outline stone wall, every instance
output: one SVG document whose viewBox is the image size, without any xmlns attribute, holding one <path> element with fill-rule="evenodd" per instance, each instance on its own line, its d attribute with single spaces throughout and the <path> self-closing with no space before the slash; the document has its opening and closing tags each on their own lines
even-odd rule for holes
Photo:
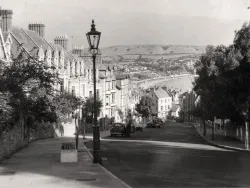
<svg viewBox="0 0 250 188">
<path fill-rule="evenodd" d="M 7 158 L 20 149 L 21 149 L 27 146 L 29 142 L 42 139 L 53 138 L 58 136 L 58 132 L 56 126 L 52 124 L 48 123 L 37 123 L 37 129 L 35 130 L 31 129 L 30 132 L 30 139 L 24 139 L 23 128 L 20 126 L 15 126 L 9 131 L 5 131 L 1 133 L 0 134 L 0 161 L 6 158 Z"/>
<path fill-rule="evenodd" d="M 21 127 L 16 126 L 10 131 L 6 131 L 2 132 L 0 139 L 0 161 L 5 158 L 8 157 L 18 150 L 24 147 L 29 143 L 23 139 L 23 135 Z"/>
</svg>

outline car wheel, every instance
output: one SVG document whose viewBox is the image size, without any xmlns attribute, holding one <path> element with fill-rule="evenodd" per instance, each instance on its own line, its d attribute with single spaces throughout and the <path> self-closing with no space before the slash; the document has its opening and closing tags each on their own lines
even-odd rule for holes
<svg viewBox="0 0 250 188">
<path fill-rule="evenodd" d="M 112 137 L 113 137 L 113 134 L 109 135 Z"/>
</svg>

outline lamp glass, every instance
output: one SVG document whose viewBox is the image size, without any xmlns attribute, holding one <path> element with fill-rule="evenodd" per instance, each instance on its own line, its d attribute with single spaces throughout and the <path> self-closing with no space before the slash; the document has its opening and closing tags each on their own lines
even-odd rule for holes
<svg viewBox="0 0 250 188">
<path fill-rule="evenodd" d="M 89 46 L 91 50 L 98 50 L 100 38 L 101 36 L 101 32 L 96 31 L 95 24 L 94 25 L 94 20 L 92 20 L 91 31 L 86 34 Z"/>
</svg>

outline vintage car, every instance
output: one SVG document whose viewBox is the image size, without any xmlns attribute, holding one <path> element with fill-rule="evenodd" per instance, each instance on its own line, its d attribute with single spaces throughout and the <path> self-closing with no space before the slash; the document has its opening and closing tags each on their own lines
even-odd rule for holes
<svg viewBox="0 0 250 188">
<path fill-rule="evenodd" d="M 124 123 L 114 123 L 110 131 L 110 135 L 111 137 L 116 136 L 126 136 L 126 128 Z"/>
</svg>

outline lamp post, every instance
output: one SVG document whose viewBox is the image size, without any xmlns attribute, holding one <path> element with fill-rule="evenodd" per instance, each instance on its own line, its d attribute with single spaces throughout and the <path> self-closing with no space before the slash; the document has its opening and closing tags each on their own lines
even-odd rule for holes
<svg viewBox="0 0 250 188">
<path fill-rule="evenodd" d="M 97 124 L 97 117 L 96 98 L 96 55 L 98 54 L 99 50 L 98 48 L 101 35 L 101 32 L 96 31 L 94 20 L 92 20 L 91 31 L 86 34 L 87 39 L 89 44 L 89 51 L 92 55 L 93 61 L 93 75 L 94 93 L 94 116 L 93 135 L 93 163 L 97 163 L 101 164 L 102 163 L 101 159 L 100 150 L 100 136 L 99 127 Z"/>
</svg>

